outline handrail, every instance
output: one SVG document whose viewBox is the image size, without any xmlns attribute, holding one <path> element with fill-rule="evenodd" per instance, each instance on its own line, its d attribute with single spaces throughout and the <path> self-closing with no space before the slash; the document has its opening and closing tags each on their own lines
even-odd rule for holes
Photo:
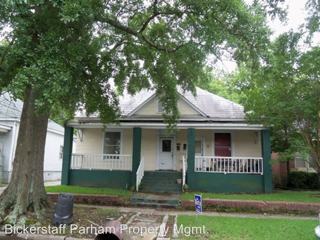
<svg viewBox="0 0 320 240">
<path fill-rule="evenodd" d="M 184 189 L 184 187 L 186 183 L 186 173 L 187 167 L 185 159 L 185 157 L 183 154 L 182 159 L 182 192 Z"/>
<path fill-rule="evenodd" d="M 131 155 L 117 154 L 95 154 L 87 153 L 81 154 L 77 153 L 73 153 L 72 155 L 71 164 L 71 169 L 82 170 L 80 169 L 96 170 L 94 169 L 101 170 L 122 170 L 131 171 L 132 169 L 132 159 Z"/>
<path fill-rule="evenodd" d="M 202 172 L 221 173 L 228 174 L 232 173 L 253 174 L 259 174 L 263 175 L 263 157 L 236 157 L 214 156 L 195 156 L 195 172 Z"/>
<path fill-rule="evenodd" d="M 136 189 L 137 193 L 139 191 L 139 187 L 141 183 L 142 179 L 144 175 L 144 158 L 142 157 L 138 168 L 136 174 Z"/>
</svg>

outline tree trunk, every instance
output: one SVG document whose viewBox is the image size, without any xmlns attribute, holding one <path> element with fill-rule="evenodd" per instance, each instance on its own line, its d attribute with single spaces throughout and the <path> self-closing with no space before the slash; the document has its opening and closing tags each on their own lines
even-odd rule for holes
<svg viewBox="0 0 320 240">
<path fill-rule="evenodd" d="M 38 220 L 42 218 L 45 209 L 47 205 L 47 199 L 44 185 L 43 174 L 44 152 L 48 121 L 48 114 L 38 113 L 35 110 L 35 103 L 36 95 L 34 90 L 30 87 L 28 87 L 25 92 L 24 103 L 21 117 L 18 137 L 11 179 L 8 186 L 0 197 L 0 222 L 4 220 L 7 222 L 14 224 L 24 224 L 26 213 L 30 211 L 35 213 Z"/>
</svg>

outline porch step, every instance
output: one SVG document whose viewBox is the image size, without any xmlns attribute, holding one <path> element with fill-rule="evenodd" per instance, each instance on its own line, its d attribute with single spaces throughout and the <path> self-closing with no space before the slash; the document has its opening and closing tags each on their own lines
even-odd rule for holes
<svg viewBox="0 0 320 240">
<path fill-rule="evenodd" d="M 180 193 L 181 191 L 181 184 L 177 184 L 177 179 L 181 179 L 181 173 L 176 171 L 156 171 L 150 172 L 146 171 L 142 180 L 140 187 L 140 192 L 157 193 Z"/>
<path fill-rule="evenodd" d="M 138 206 L 143 206 L 161 208 L 176 208 L 180 206 L 180 202 L 179 195 L 177 194 L 171 194 L 161 195 L 142 193 L 136 193 L 132 195 L 131 200 L 131 204 Z"/>
</svg>

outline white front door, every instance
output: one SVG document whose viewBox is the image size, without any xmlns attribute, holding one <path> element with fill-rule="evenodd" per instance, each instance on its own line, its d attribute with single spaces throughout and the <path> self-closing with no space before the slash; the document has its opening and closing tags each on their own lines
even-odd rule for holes
<svg viewBox="0 0 320 240">
<path fill-rule="evenodd" d="M 164 170 L 172 170 L 173 168 L 173 158 L 174 154 L 173 143 L 173 138 L 164 137 L 160 137 L 159 156 L 159 169 Z"/>
</svg>

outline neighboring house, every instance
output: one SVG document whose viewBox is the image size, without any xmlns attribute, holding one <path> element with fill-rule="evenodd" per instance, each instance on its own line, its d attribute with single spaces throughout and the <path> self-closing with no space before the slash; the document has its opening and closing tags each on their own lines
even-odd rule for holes
<svg viewBox="0 0 320 240">
<path fill-rule="evenodd" d="M 272 192 L 272 187 L 270 157 L 271 153 L 269 131 L 261 125 L 246 123 L 245 118 L 244 108 L 240 105 L 197 87 L 196 97 L 189 92 L 179 91 L 178 107 L 180 114 L 175 131 L 168 132 L 162 116 L 163 109 L 154 91 L 142 91 L 133 96 L 127 94 L 120 98 L 121 117 L 117 123 L 103 125 L 98 115 L 87 116 L 79 114 L 73 120 L 69 121 L 66 127 L 62 184 L 90 186 L 99 186 L 129 188 L 149 192 L 179 192 L 183 186 L 195 191 L 224 192 Z M 76 141 L 73 145 L 73 135 L 76 135 Z"/>
<path fill-rule="evenodd" d="M 7 92 L 0 96 L 0 182 L 7 183 L 9 180 L 11 175 L 18 133 L 20 122 L 20 118 L 23 106 L 23 102 L 19 100 L 14 101 Z M 46 140 L 44 166 L 44 177 L 45 181 L 55 181 L 61 179 L 62 157 L 62 153 L 64 134 L 64 128 L 58 124 L 50 120 L 49 120 Z"/>
<path fill-rule="evenodd" d="M 279 158 L 279 154 L 277 153 L 272 153 L 272 164 L 273 182 L 275 186 L 280 188 L 287 187 L 288 176 L 288 172 L 302 171 L 300 172 L 316 173 L 316 171 L 313 167 L 315 163 L 314 162 L 315 160 L 311 157 L 313 156 L 308 156 L 307 158 L 301 154 L 297 153 L 293 158 L 293 159 L 288 162 L 289 161 L 280 161 Z"/>
</svg>

